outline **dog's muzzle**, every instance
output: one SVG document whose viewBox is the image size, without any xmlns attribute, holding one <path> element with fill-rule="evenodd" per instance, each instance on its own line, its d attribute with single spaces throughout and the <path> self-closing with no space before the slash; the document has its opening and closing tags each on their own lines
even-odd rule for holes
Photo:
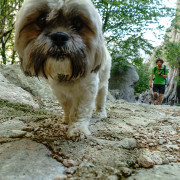
<svg viewBox="0 0 180 180">
<path fill-rule="evenodd" d="M 52 41 L 56 46 L 61 47 L 65 45 L 66 45 L 66 44 L 69 39 L 69 37 L 66 33 L 62 32 L 56 32 L 52 34 L 51 33 L 50 37 Z"/>
<path fill-rule="evenodd" d="M 67 58 L 67 52 L 65 50 L 66 45 L 70 38 L 69 37 L 66 33 L 62 32 L 54 32 L 56 33 L 51 33 L 53 34 L 49 35 L 50 40 L 51 38 L 52 43 L 52 47 L 49 49 L 48 54 L 50 56 L 56 59 L 57 60 L 61 59 L 62 61 L 66 56 Z"/>
</svg>

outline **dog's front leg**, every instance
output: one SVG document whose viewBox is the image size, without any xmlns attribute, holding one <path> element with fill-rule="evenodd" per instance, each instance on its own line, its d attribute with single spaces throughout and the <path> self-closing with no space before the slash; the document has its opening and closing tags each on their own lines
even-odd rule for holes
<svg viewBox="0 0 180 180">
<path fill-rule="evenodd" d="M 64 100 L 60 101 L 62 103 L 60 103 L 64 111 L 64 122 L 65 124 L 69 124 L 69 116 L 72 102 L 67 98 L 66 99 L 64 95 L 64 98 L 60 98 Z"/>
<path fill-rule="evenodd" d="M 101 118 L 105 118 L 107 117 L 107 113 L 105 107 L 106 102 L 106 98 L 108 91 L 108 85 L 105 84 L 105 85 L 98 90 L 98 94 L 96 100 L 96 111 L 100 117 Z"/>
<path fill-rule="evenodd" d="M 67 134 L 68 138 L 75 140 L 83 139 L 90 135 L 92 135 L 91 134 L 88 128 L 90 119 L 92 117 L 92 113 L 95 106 L 95 100 L 97 93 L 98 87 L 98 83 L 96 82 L 91 82 L 87 83 L 87 81 L 82 87 L 81 85 L 78 93 L 77 91 L 76 97 L 73 102 L 70 113 L 69 118 L 69 128 Z"/>
</svg>

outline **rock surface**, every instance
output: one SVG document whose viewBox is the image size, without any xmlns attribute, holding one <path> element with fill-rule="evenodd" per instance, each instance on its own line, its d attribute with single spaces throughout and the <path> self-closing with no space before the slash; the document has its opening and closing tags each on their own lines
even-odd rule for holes
<svg viewBox="0 0 180 180">
<path fill-rule="evenodd" d="M 18 87 L 13 84 L 11 84 L 0 72 L 0 98 L 3 99 L 7 100 L 11 102 L 18 103 L 16 102 L 23 104 L 27 104 L 33 106 L 35 108 L 39 108 L 39 106 L 33 99 L 32 95 L 26 91 L 24 90 L 20 87 Z"/>
<path fill-rule="evenodd" d="M 140 167 L 149 168 L 153 167 L 154 165 L 154 161 L 147 156 L 145 155 L 141 155 L 138 159 L 138 163 Z"/>
<path fill-rule="evenodd" d="M 16 64 L 12 65 L 1 65 L 0 67 L 0 71 L 2 74 L 10 83 L 15 85 L 16 86 L 20 87 L 25 90 L 32 94 L 34 96 L 41 98 L 54 98 L 54 97 L 50 88 L 48 84 L 42 78 L 30 77 L 25 76 L 20 68 L 20 66 Z"/>
<path fill-rule="evenodd" d="M 14 104 L 0 99 L 0 179 L 11 180 L 17 179 L 50 180 L 66 178 L 72 180 L 80 179 L 82 180 L 103 179 L 115 180 L 127 178 L 140 179 L 163 179 L 178 179 L 180 176 L 178 169 L 180 160 L 180 155 L 179 151 L 180 145 L 180 107 L 173 106 L 157 106 L 144 104 L 128 103 L 123 100 L 116 101 L 110 96 L 106 106 L 108 118 L 101 119 L 97 114 L 94 114 L 91 120 L 89 128 L 92 133 L 88 138 L 77 142 L 67 139 L 66 133 L 68 128 L 63 122 L 63 112 L 58 102 L 51 98 L 47 98 L 38 96 L 40 99 L 40 109 L 36 110 L 31 107 L 24 104 Z M 1 76 L 1 83 L 9 83 L 5 77 Z M 147 159 L 151 164 L 147 166 Z M 154 166 L 149 170 L 146 168 Z M 146 157 L 145 159 L 140 157 Z"/>
<path fill-rule="evenodd" d="M 19 130 L 19 131 L 24 127 L 24 123 L 22 121 L 21 122 L 19 118 L 14 118 L 14 119 L 7 121 L 1 123 L 0 126 L 0 137 L 11 137 L 13 134 L 13 132 L 11 131 L 16 130 L 16 131 Z"/>
<path fill-rule="evenodd" d="M 136 83 L 139 79 L 139 77 L 134 67 L 132 66 L 130 66 L 130 67 L 124 74 L 112 75 L 109 81 L 109 88 L 112 95 L 117 99 L 123 99 L 129 102 L 135 102 L 134 91 L 134 87 Z"/>
<path fill-rule="evenodd" d="M 69 179 L 117 179 L 130 176 L 140 178 L 144 176 L 144 179 L 150 177 L 144 173 L 153 173 L 152 178 L 157 172 L 157 177 L 165 177 L 165 175 L 157 171 L 161 170 L 155 167 L 170 167 L 171 172 L 167 171 L 166 177 L 179 179 L 180 173 L 175 169 L 171 169 L 172 163 L 178 164 L 180 160 L 179 148 L 180 144 L 179 128 L 180 124 L 180 111 L 179 107 L 163 106 L 158 106 L 142 104 L 128 103 L 124 101 L 107 102 L 108 119 L 99 119 L 97 115 L 91 119 L 90 128 L 92 135 L 87 139 L 76 142 L 66 139 L 67 125 L 63 124 L 63 113 L 61 108 L 51 99 L 44 101 L 43 109 L 50 112 L 46 115 L 42 115 L 36 116 L 32 115 L 19 117 L 10 119 L 3 115 L 0 121 L 0 142 L 1 154 L 0 158 L 11 157 L 3 166 L 3 171 L 0 170 L 0 177 L 3 177 L 8 171 L 13 172 L 7 176 L 7 180 L 19 179 L 16 167 L 11 161 L 15 161 L 15 159 L 26 159 L 22 152 L 26 152 L 27 144 L 27 136 L 29 144 L 35 141 L 42 144 L 45 144 L 47 148 L 51 150 L 50 157 L 45 153 L 39 156 L 40 159 L 53 157 L 54 161 L 47 165 L 47 167 L 64 167 L 63 171 L 53 171 L 49 174 L 52 178 L 65 177 Z M 23 160 L 23 164 L 29 166 L 24 171 L 26 179 L 36 179 L 34 174 L 30 175 L 27 172 L 33 172 L 34 166 Z M 14 131 L 27 131 L 25 137 L 17 137 L 11 138 Z M 46 171 L 44 166 L 35 167 L 38 173 L 37 178 Z M 31 156 L 35 158 L 39 153 L 32 151 Z M 16 145 L 17 149 L 7 150 L 7 148 Z M 146 159 L 139 160 L 141 156 L 145 156 Z M 146 170 L 154 165 L 153 170 Z M 13 154 L 12 156 L 5 154 L 7 153 Z M 163 143 L 158 143 L 161 139 Z M 162 165 L 167 163 L 167 166 Z M 19 148 L 20 145 L 23 149 Z M 64 174 L 66 176 L 60 176 Z"/>
<path fill-rule="evenodd" d="M 43 145 L 27 139 L 23 139 L 23 140 L 13 142 L 0 145 L 0 179 L 5 180 L 12 180 L 16 179 L 21 180 L 27 179 L 25 180 L 48 180 L 52 179 L 53 180 L 56 176 L 58 174 L 63 174 L 65 170 L 65 169 L 62 165 L 52 158 L 50 156 L 51 152 Z"/>
<path fill-rule="evenodd" d="M 180 168 L 180 163 L 172 163 L 169 165 L 157 165 L 155 166 L 151 169 L 146 169 L 137 170 L 135 174 L 128 178 L 128 180 L 160 180 L 179 180 L 180 174 L 179 170 Z"/>
</svg>

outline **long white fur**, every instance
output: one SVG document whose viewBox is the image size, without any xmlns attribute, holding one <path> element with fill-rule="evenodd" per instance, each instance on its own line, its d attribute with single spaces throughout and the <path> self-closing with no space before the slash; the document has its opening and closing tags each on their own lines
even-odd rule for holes
<svg viewBox="0 0 180 180">
<path fill-rule="evenodd" d="M 83 138 L 91 134 L 88 128 L 89 122 L 92 115 L 93 109 L 96 107 L 97 112 L 100 114 L 101 118 L 107 117 L 105 106 L 108 89 L 108 80 L 110 76 L 111 58 L 102 38 L 99 34 L 101 34 L 102 28 L 100 17 L 94 7 L 90 0 L 29 0 L 25 0 L 23 7 L 17 17 L 16 28 L 16 43 L 18 41 L 19 31 L 23 26 L 23 22 L 22 17 L 32 9 L 44 2 L 49 3 L 49 6 L 53 8 L 59 8 L 65 3 L 69 3 L 73 5 L 81 6 L 81 8 L 84 13 L 88 13 L 88 15 L 95 27 L 96 28 L 97 36 L 93 43 L 94 45 L 94 50 L 89 55 L 89 61 L 94 61 L 95 55 L 94 56 L 97 47 L 100 47 L 101 53 L 99 51 L 99 57 L 102 61 L 101 67 L 98 72 L 91 72 L 94 62 L 92 65 L 86 76 L 75 81 L 65 82 L 59 82 L 56 78 L 58 74 L 70 74 L 71 68 L 68 59 L 63 62 L 55 63 L 57 62 L 50 59 L 48 59 L 46 63 L 49 68 L 53 68 L 53 74 L 49 75 L 47 80 L 51 87 L 55 96 L 56 96 L 64 110 L 65 116 L 65 122 L 68 123 L 69 127 L 67 135 L 71 138 L 75 138 L 78 137 Z M 19 49 L 18 42 L 16 45 L 16 49 L 23 55 L 22 49 Z M 86 12 L 87 7 L 91 11 Z"/>
<path fill-rule="evenodd" d="M 65 122 L 69 124 L 68 137 L 76 137 L 80 136 L 82 138 L 91 134 L 88 128 L 90 119 L 92 115 L 93 109 L 96 107 L 97 112 L 101 118 L 107 117 L 106 109 L 105 108 L 106 98 L 108 90 L 108 80 L 110 76 L 111 58 L 106 48 L 104 56 L 106 60 L 98 73 L 91 73 L 87 76 L 78 80 L 74 82 L 66 83 L 61 83 L 48 77 L 48 81 L 52 89 L 55 96 L 56 96 L 64 110 L 65 116 Z"/>
</svg>

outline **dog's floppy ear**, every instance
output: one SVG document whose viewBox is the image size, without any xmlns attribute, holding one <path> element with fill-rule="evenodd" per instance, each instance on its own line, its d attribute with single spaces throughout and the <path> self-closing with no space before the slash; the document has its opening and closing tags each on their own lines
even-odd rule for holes
<svg viewBox="0 0 180 180">
<path fill-rule="evenodd" d="M 93 68 L 92 72 L 96 72 L 94 73 L 98 72 L 102 64 L 104 64 L 104 62 L 106 59 L 106 49 L 104 39 L 102 35 L 101 38 L 100 37 L 99 41 L 95 54 L 95 59 Z"/>
<path fill-rule="evenodd" d="M 100 16 L 97 10 L 95 10 L 96 12 L 95 24 L 97 32 L 97 43 L 95 52 L 94 63 L 93 67 L 92 72 L 98 72 L 98 71 L 100 68 L 104 63 L 105 60 L 106 62 L 106 49 L 105 42 L 102 29 L 102 21 Z"/>
</svg>

